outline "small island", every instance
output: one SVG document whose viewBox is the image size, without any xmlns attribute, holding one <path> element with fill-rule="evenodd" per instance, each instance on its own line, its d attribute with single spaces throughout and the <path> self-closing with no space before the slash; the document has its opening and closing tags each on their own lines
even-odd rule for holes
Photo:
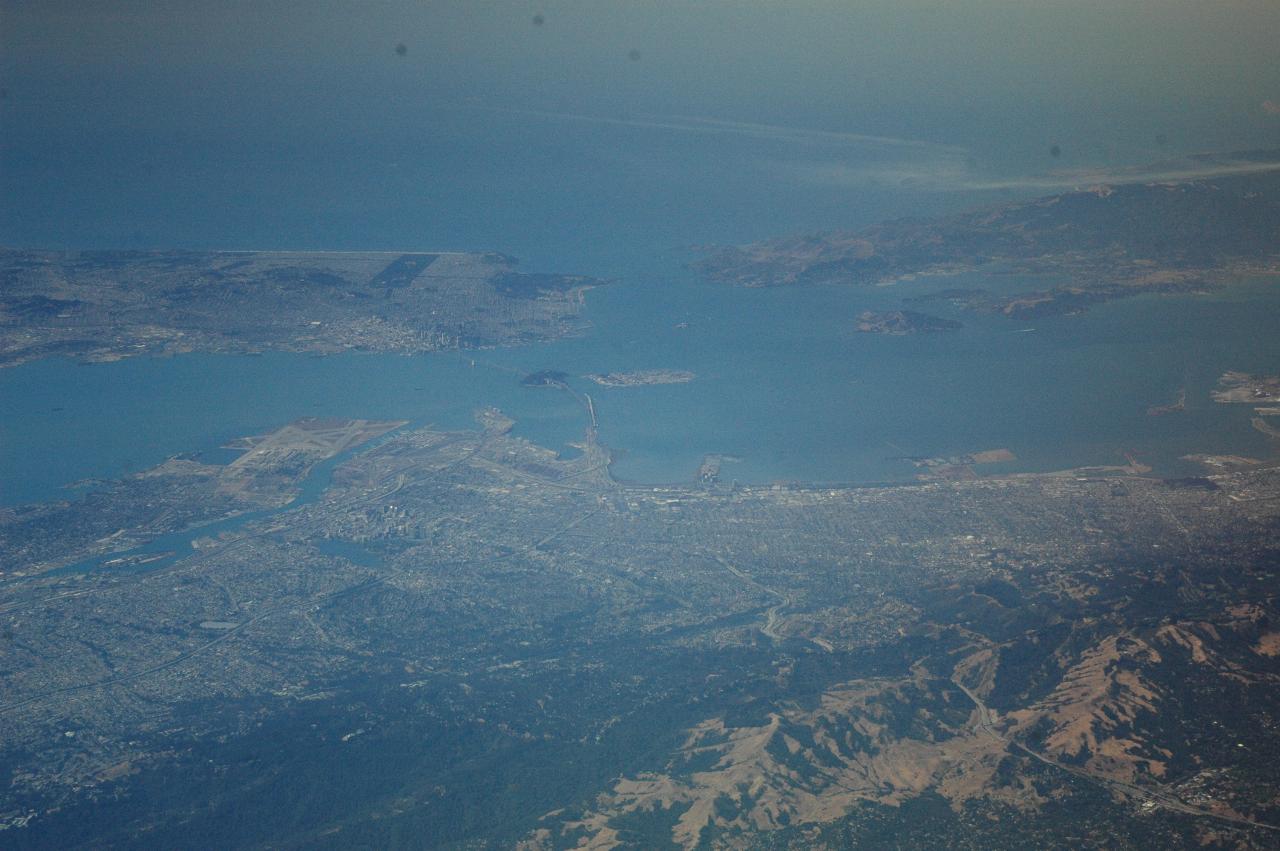
<svg viewBox="0 0 1280 851">
<path fill-rule="evenodd" d="M 1267 417 L 1280 416 L 1280 407 L 1274 407 L 1274 403 L 1280 402 L 1280 376 L 1262 376 L 1236 371 L 1228 371 L 1221 376 L 1218 383 L 1218 389 L 1212 392 L 1212 397 L 1216 402 L 1226 404 L 1239 403 L 1255 405 L 1254 410 L 1255 416 L 1250 420 L 1253 428 L 1271 438 L 1280 439 L 1280 429 L 1268 422 Z"/>
<path fill-rule="evenodd" d="M 1171 403 L 1163 405 L 1154 405 L 1147 408 L 1147 416 L 1153 417 L 1164 416 L 1170 414 L 1182 412 L 1186 410 L 1186 397 L 1187 399 L 1186 387 L 1180 389 L 1177 400 Z"/>
<path fill-rule="evenodd" d="M 872 333 L 898 336 L 919 333 L 934 333 L 957 330 L 962 327 L 962 323 L 909 310 L 878 312 L 868 310 L 859 315 L 855 331 L 859 333 Z"/>
<path fill-rule="evenodd" d="M 1229 371 L 1220 377 L 1218 384 L 1220 388 L 1212 392 L 1213 399 L 1220 403 L 1262 404 L 1280 402 L 1280 376 L 1257 376 L 1243 372 Z"/>
<path fill-rule="evenodd" d="M 527 375 L 520 381 L 523 386 L 540 387 L 547 386 L 552 387 L 565 387 L 569 375 L 559 370 L 545 369 Z"/>
<path fill-rule="evenodd" d="M 628 372 L 614 372 L 594 374 L 589 374 L 585 377 L 600 385 L 607 387 L 625 387 L 649 385 L 686 383 L 692 381 L 696 376 L 694 372 L 683 370 L 654 369 Z"/>
<path fill-rule="evenodd" d="M 1017 456 L 1006 447 L 987 450 L 952 456 L 904 456 L 898 460 L 906 460 L 922 471 L 915 477 L 921 481 L 973 479 L 979 477 L 973 467 L 983 465 L 1005 463 L 1017 460 Z"/>
</svg>

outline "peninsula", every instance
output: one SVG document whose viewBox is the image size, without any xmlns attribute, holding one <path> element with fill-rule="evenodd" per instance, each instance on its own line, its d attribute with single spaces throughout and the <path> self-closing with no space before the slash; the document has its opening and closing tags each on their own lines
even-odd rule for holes
<svg viewBox="0 0 1280 851">
<path fill-rule="evenodd" d="M 187 352 L 249 353 L 284 351 L 326 354 L 356 350 L 407 354 L 553 340 L 579 331 L 583 292 L 600 282 L 580 276 L 523 273 L 513 258 L 500 254 L 360 252 L 267 252 L 121 251 L 59 252 L 0 250 L 0 366 L 10 366 L 49 356 L 64 355 L 87 361 L 109 361 L 142 354 L 166 355 Z"/>
<path fill-rule="evenodd" d="M 709 281 L 752 287 L 834 284 L 869 286 L 979 270 L 1034 282 L 1016 292 L 995 293 L 973 288 L 944 289 L 942 297 L 959 301 L 971 309 L 1001 314 L 1020 320 L 1082 311 L 1099 302 L 1146 293 L 1194 293 L 1208 291 L 1245 276 L 1280 272 L 1280 149 L 1194 157 L 1196 166 L 1221 166 L 1225 173 L 1248 168 L 1255 173 L 1178 182 L 1146 181 L 1139 170 L 1120 182 L 930 219 L 898 219 L 861 230 L 780 238 L 746 245 L 711 249 L 694 266 Z"/>
</svg>

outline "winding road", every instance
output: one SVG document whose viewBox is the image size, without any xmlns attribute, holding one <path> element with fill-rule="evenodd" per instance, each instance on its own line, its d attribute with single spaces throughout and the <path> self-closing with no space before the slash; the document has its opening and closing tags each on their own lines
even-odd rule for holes
<svg viewBox="0 0 1280 851">
<path fill-rule="evenodd" d="M 1032 749 L 1023 744 L 1004 735 L 995 728 L 997 716 L 976 693 L 953 677 L 951 681 L 975 704 L 978 715 L 975 728 L 1020 751 L 1039 762 L 1085 780 L 1131 797 L 1188 815 L 1213 819 L 1241 826 L 1280 832 L 1280 827 L 1241 816 L 1217 812 L 1187 804 L 1173 793 L 1159 787 L 1149 787 L 1095 775 L 1077 767 L 1064 764 Z"/>
</svg>

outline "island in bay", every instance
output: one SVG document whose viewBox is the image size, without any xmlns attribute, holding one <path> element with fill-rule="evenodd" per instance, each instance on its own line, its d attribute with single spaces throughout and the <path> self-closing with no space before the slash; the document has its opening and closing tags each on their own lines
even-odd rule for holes
<svg viewBox="0 0 1280 851">
<path fill-rule="evenodd" d="M 855 330 L 860 333 L 869 333 L 899 336 L 921 333 L 936 333 L 956 330 L 962 327 L 962 323 L 910 310 L 900 310 L 881 312 L 867 310 L 858 315 Z"/>
<path fill-rule="evenodd" d="M 1215 401 L 1226 404 L 1241 403 L 1256 405 L 1251 423 L 1255 430 L 1274 439 L 1280 439 L 1280 427 L 1274 424 L 1275 418 L 1280 418 L 1280 389 L 1280 376 L 1262 376 L 1236 371 L 1229 371 L 1219 379 L 1219 388 L 1212 393 Z"/>
<path fill-rule="evenodd" d="M 686 383 L 695 379 L 696 375 L 689 370 L 650 369 L 625 372 L 594 373 L 584 376 L 599 385 L 612 388 L 650 385 Z"/>
<path fill-rule="evenodd" d="M 1236 371 L 1230 371 L 1220 376 L 1218 389 L 1213 392 L 1213 399 L 1220 403 L 1234 403 L 1261 404 L 1280 403 L 1280 376 L 1262 376 Z"/>
</svg>

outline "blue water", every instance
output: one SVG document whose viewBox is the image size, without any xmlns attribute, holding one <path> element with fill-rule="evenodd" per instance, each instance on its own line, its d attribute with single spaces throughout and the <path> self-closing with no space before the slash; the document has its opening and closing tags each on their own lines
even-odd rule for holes
<svg viewBox="0 0 1280 851">
<path fill-rule="evenodd" d="M 1105 305 L 1082 315 L 1022 323 L 931 305 L 928 309 L 963 321 L 960 332 L 896 337 L 854 333 L 852 320 L 861 310 L 899 308 L 905 295 L 985 282 L 981 278 L 924 280 L 871 291 L 837 287 L 790 290 L 728 290 L 676 277 L 664 287 L 604 289 L 591 295 L 598 334 L 541 348 L 492 353 L 487 360 L 522 369 L 552 367 L 571 372 L 661 367 L 693 370 L 699 377 L 690 384 L 618 389 L 600 388 L 582 380 L 574 386 L 596 399 L 603 439 L 620 451 L 614 474 L 636 481 L 686 481 L 704 453 L 727 453 L 743 458 L 727 472 L 744 481 L 800 480 L 827 481 L 899 480 L 915 472 L 900 456 L 954 454 L 999 447 L 1012 449 L 1020 460 L 1008 469 L 1045 471 L 1083 465 L 1122 463 L 1127 451 L 1168 474 L 1192 472 L 1178 457 L 1193 452 L 1236 452 L 1266 456 L 1275 450 L 1249 425 L 1250 408 L 1213 404 L 1208 394 L 1226 369 L 1266 372 L 1280 368 L 1280 342 L 1268 327 L 1280 304 L 1276 282 L 1256 282 L 1208 297 L 1143 297 Z M 1147 407 L 1172 402 L 1185 385 L 1189 410 L 1164 417 L 1147 417 Z M 524 427 L 530 437 L 554 444 L 559 423 L 542 417 Z"/>
<path fill-rule="evenodd" d="M 397 418 L 447 429 L 472 428 L 474 409 L 495 404 L 518 420 L 516 433 L 556 449 L 580 438 L 586 425 L 582 407 L 564 392 L 520 386 L 521 375 L 547 367 L 570 373 L 572 386 L 596 400 L 601 439 L 616 452 L 615 476 L 637 482 L 688 481 L 707 452 L 741 456 L 725 473 L 744 482 L 791 480 L 832 482 L 904 480 L 916 471 L 902 456 L 947 455 L 1001 447 L 1012 449 L 1018 461 L 990 469 L 1045 470 L 1122 462 L 1125 451 L 1171 475 L 1193 472 L 1178 456 L 1197 451 L 1267 456 L 1275 449 L 1249 425 L 1250 407 L 1212 404 L 1208 394 L 1223 371 L 1280 372 L 1280 341 L 1268 326 L 1280 309 L 1280 288 L 1274 281 L 1249 282 L 1211 296 L 1148 296 L 1102 305 L 1084 314 L 1019 323 L 932 303 L 928 309 L 964 322 L 958 332 L 900 337 L 856 334 L 853 319 L 861 310 L 900 307 L 905 296 L 985 282 L 980 276 L 926 280 L 869 290 L 841 287 L 747 290 L 705 284 L 691 277 L 675 254 L 664 265 L 589 292 L 586 315 L 593 328 L 578 338 L 508 349 L 418 356 L 351 354 L 320 358 L 276 353 L 258 357 L 197 355 L 85 365 L 58 358 L 0 372 L 0 480 L 6 505 L 69 496 L 62 486 L 86 477 L 107 478 L 142 469 L 177 453 L 215 449 L 231 438 L 267 430 L 301 416 Z M 656 368 L 689 369 L 698 377 L 688 384 L 605 389 L 581 377 L 590 372 Z M 1170 403 L 1185 385 L 1188 411 L 1163 417 L 1146 416 L 1148 406 Z"/>
<path fill-rule="evenodd" d="M 191 554 L 195 540 L 217 537 L 240 529 L 248 524 L 258 522 L 314 502 L 324 493 L 331 481 L 334 469 L 353 455 L 370 449 L 396 435 L 394 431 L 363 445 L 340 453 L 313 465 L 300 485 L 293 500 L 286 505 L 274 508 L 250 511 L 158 536 L 135 548 L 91 557 L 51 571 L 50 575 L 108 570 L 113 574 L 156 570 Z M 343 557 L 361 565 L 376 566 L 380 561 L 375 555 L 357 545 L 338 541 L 321 541 L 317 547 L 324 553 Z M 118 561 L 122 559 L 129 560 L 123 564 Z"/>
<path fill-rule="evenodd" d="M 1256 108 L 1274 90 L 1275 63 L 1258 63 L 1231 98 L 1190 96 L 1179 75 L 1196 80 L 1269 30 L 1229 15 L 1231 35 L 1204 41 L 1199 10 L 1170 17 L 1212 51 L 1177 60 L 1172 73 L 1145 66 L 1093 81 L 1094 68 L 1059 43 L 1063 26 L 1026 27 L 1022 16 L 1057 21 L 1062 12 L 1029 8 L 993 16 L 933 9 L 924 27 L 916 9 L 835 4 L 818 13 L 727 4 L 584 5 L 552 14 L 536 30 L 519 2 L 337 10 L 305 23 L 260 3 L 229 15 L 208 4 L 100 16 L 76 28 L 36 4 L 13 8 L 0 121 L 0 244 L 16 247 L 498 250 L 522 257 L 526 269 L 590 274 L 616 279 L 587 297 L 588 334 L 548 345 L 437 356 L 188 356 L 87 365 L 56 359 L 0 371 L 0 505 L 68 497 L 74 481 L 122 476 L 186 451 L 225 461 L 221 443 L 305 416 L 396 418 L 450 429 L 471 427 L 474 408 L 496 404 L 518 420 L 517 433 L 562 450 L 584 430 L 583 409 L 566 394 L 520 386 L 521 374 L 553 367 L 594 398 L 617 477 L 640 482 L 688 481 L 706 452 L 740 456 L 725 475 L 752 482 L 904 480 L 915 472 L 900 456 L 943 455 L 1007 446 L 1019 456 L 1007 469 L 1038 470 L 1120 462 L 1126 450 L 1165 472 L 1190 472 L 1177 458 L 1188 452 L 1270 453 L 1266 439 L 1248 426 L 1249 409 L 1212 405 L 1207 394 L 1223 370 L 1280 371 L 1277 288 L 1256 283 L 1208 298 L 1140 298 L 1022 327 L 997 317 L 955 314 L 966 326 L 954 334 L 887 338 L 853 333 L 854 316 L 933 288 L 992 285 L 987 279 L 919 281 L 883 289 L 732 290 L 699 282 L 685 268 L 688 247 L 931 215 L 1013 197 L 1007 191 L 973 191 L 974 181 L 1035 176 L 1056 168 L 1125 166 L 1192 151 L 1273 145 L 1274 123 Z M 688 384 L 607 390 L 580 378 L 585 372 L 661 368 L 691 369 L 699 377 Z M 1116 59 L 1141 35 L 1164 54 L 1167 34 L 1135 23 L 1114 43 L 1111 9 L 1075 36 Z M 1150 419 L 1146 407 L 1171 402 L 1186 385 L 1189 411 Z M 1050 33 L 1052 50 L 1020 49 L 1028 32 Z M 737 123 L 711 132 L 704 119 Z"/>
</svg>

